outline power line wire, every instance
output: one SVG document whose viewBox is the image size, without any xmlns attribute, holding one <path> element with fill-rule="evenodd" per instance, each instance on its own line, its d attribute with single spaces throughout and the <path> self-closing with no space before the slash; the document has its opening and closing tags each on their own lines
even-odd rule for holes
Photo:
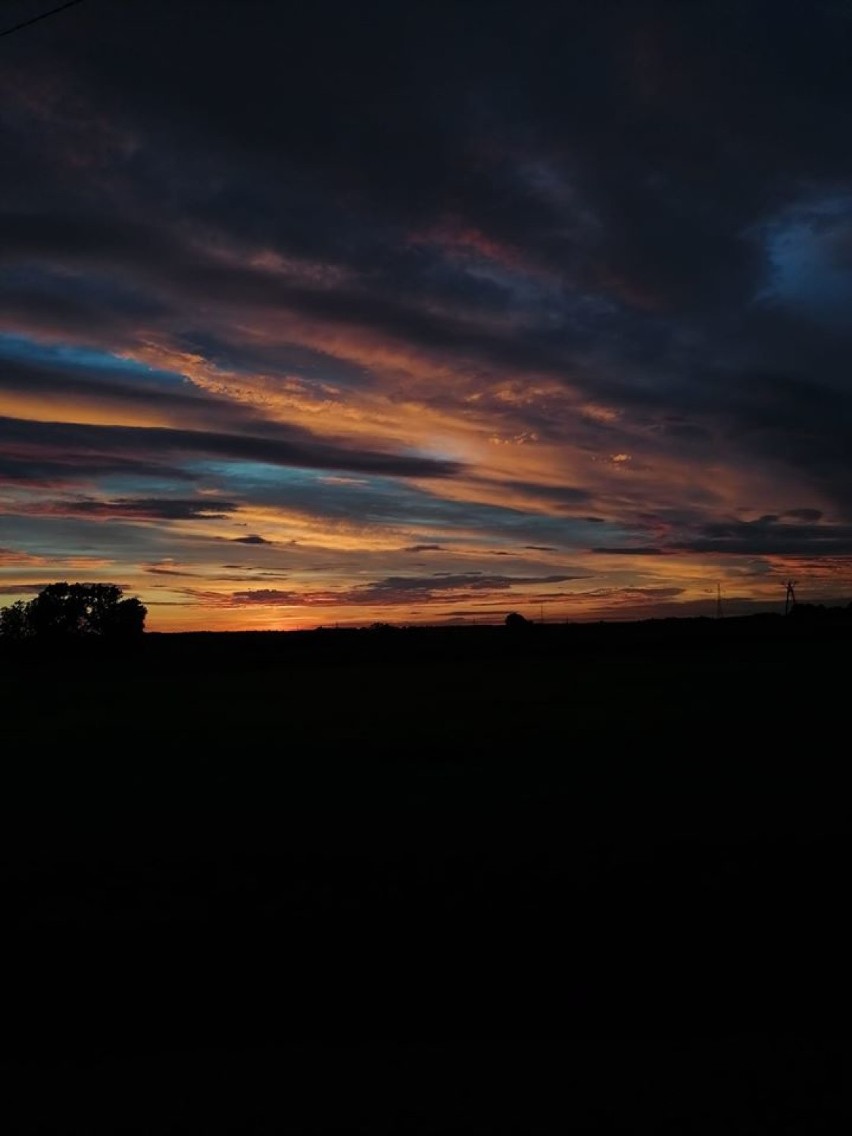
<svg viewBox="0 0 852 1136">
<path fill-rule="evenodd" d="M 17 24 L 0 32 L 0 38 L 10 35 L 22 29 L 71 7 L 83 2 L 83 0 L 66 0 L 66 2 L 56 7 Z"/>
</svg>

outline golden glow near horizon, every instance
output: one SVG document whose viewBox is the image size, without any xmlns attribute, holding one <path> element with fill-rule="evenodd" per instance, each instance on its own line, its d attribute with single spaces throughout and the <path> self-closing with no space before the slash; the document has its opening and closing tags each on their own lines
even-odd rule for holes
<svg viewBox="0 0 852 1136">
<path fill-rule="evenodd" d="M 410 401 L 396 364 L 380 351 L 364 389 L 271 374 L 228 373 L 205 359 L 148 345 L 113 353 L 117 364 L 139 366 L 99 403 L 94 389 L 77 398 L 60 388 L 47 399 L 12 390 L 0 398 L 0 415 L 22 425 L 21 438 L 6 448 L 13 458 L 52 470 L 45 478 L 4 485 L 0 504 L 8 526 L 17 520 L 22 537 L 0 554 L 0 603 L 29 596 L 47 581 L 68 577 L 117 581 L 149 606 L 149 630 L 250 629 L 475 620 L 499 622 L 510 609 L 553 620 L 634 618 L 659 614 L 713 613 L 718 585 L 730 601 L 778 608 L 781 582 L 791 574 L 811 576 L 823 593 L 841 594 L 849 584 L 848 564 L 843 557 L 804 564 L 782 553 L 705 552 L 672 538 L 689 531 L 677 514 L 695 510 L 733 528 L 784 526 L 771 504 L 781 484 L 778 471 L 695 465 L 688 450 L 665 450 L 622 409 L 590 403 L 554 381 L 476 380 L 438 367 L 428 403 L 416 378 Z M 134 483 L 134 463 L 152 461 L 151 476 L 187 458 L 202 463 L 202 473 L 154 494 Z M 394 455 L 456 463 L 451 476 L 397 476 Z M 299 455 L 275 465 L 278 429 L 309 461 L 329 468 L 300 468 Z M 144 367 L 175 378 L 173 385 L 147 392 Z M 357 469 L 365 454 L 389 457 L 390 472 Z M 146 427 L 156 427 L 163 451 L 148 457 Z M 67 436 L 39 438 L 37 422 L 66 428 Z M 747 514 L 739 506 L 745 484 L 755 504 Z M 116 446 L 110 428 L 133 427 Z M 596 430 L 616 425 L 618 436 L 598 439 Z M 824 515 L 814 500 L 800 504 L 798 509 Z M 44 342 L 31 333 L 28 340 L 36 352 Z M 107 428 L 89 436 L 86 426 Z M 257 439 L 259 462 L 250 460 Z"/>
</svg>

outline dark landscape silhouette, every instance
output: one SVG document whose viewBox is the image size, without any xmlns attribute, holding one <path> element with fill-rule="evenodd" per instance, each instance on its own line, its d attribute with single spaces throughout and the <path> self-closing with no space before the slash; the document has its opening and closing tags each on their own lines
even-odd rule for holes
<svg viewBox="0 0 852 1136">
<path fill-rule="evenodd" d="M 104 1063 L 127 1063 L 191 1078 L 229 1054 L 223 1069 L 269 1068 L 274 1056 L 297 1070 L 298 1124 L 307 1124 L 319 1074 L 307 1055 L 333 1037 L 350 1101 L 323 1105 L 324 1131 L 349 1131 L 353 1113 L 369 1106 L 353 1087 L 359 1062 L 404 1062 L 403 1080 L 382 1099 L 405 1130 L 406 1100 L 425 1068 L 422 1046 L 467 1038 L 480 1045 L 525 1038 L 560 1039 L 580 1063 L 587 1046 L 621 1036 L 676 1037 L 693 1046 L 712 1037 L 842 1028 L 847 1020 L 845 926 L 849 851 L 846 764 L 849 609 L 802 609 L 785 616 L 557 625 L 507 618 L 503 625 L 232 633 L 99 635 L 85 621 L 69 633 L 0 638 L 4 704 L 3 872 L 10 983 L 2 1034 L 5 1060 L 31 1064 Z M 532 1105 L 510 1097 L 504 1107 L 546 1129 L 547 1095 Z M 60 585 L 50 595 L 69 604 L 92 595 Z M 480 1110 L 504 1098 L 481 1085 Z M 530 1050 L 511 1059 L 517 1074 Z"/>
</svg>

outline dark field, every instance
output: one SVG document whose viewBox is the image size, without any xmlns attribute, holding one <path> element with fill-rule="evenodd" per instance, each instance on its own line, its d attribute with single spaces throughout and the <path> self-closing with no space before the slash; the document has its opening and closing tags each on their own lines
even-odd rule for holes
<svg viewBox="0 0 852 1136">
<path fill-rule="evenodd" d="M 482 1083 L 476 1108 L 457 1085 L 448 1111 L 429 1128 L 403 1109 L 428 1046 L 491 1044 L 495 1070 L 523 1039 L 556 1039 L 587 1054 L 618 1037 L 633 1077 L 646 1058 L 656 1070 L 709 1038 L 843 1036 L 849 1024 L 848 625 L 801 626 L 780 619 L 534 628 L 515 636 L 505 628 L 146 637 L 137 655 L 5 660 L 3 675 L 3 884 L 7 987 L 2 1030 L 4 1058 L 25 1095 L 47 1068 L 67 1086 L 98 1075 L 118 1086 L 133 1069 L 184 1079 L 256 1075 L 284 1060 L 292 1105 L 287 1129 L 298 1131 L 539 1131 L 550 1105 L 506 1088 L 505 1073 Z M 374 1072 L 395 1061 L 387 1126 L 367 1121 L 355 1052 Z M 609 1092 L 573 1058 L 578 1124 L 609 1131 L 585 1096 Z M 690 1110 L 688 1090 L 668 1085 L 666 1099 L 687 1132 Z M 807 1090 L 795 1106 L 818 1132 L 823 1096 Z M 794 1078 L 772 1107 L 788 1119 L 802 1085 Z M 309 1104 L 327 1098 L 325 1060 L 350 1103 Z M 553 1049 L 524 1046 L 539 1071 L 556 1061 Z M 792 1051 L 812 1076 L 824 1066 L 798 1041 Z M 54 1100 L 32 1131 L 60 1131 Z M 740 1102 L 734 1082 L 710 1100 Z M 472 1122 L 449 1124 L 466 1100 Z M 187 1127 L 132 1127 L 126 1131 L 186 1131 Z M 233 1131 L 279 1131 L 234 1123 Z"/>
</svg>

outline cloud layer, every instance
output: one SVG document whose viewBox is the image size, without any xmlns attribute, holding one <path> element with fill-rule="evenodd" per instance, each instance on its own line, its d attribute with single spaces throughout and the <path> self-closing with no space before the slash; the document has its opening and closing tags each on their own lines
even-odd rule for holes
<svg viewBox="0 0 852 1136">
<path fill-rule="evenodd" d="M 615 618 L 714 610 L 718 586 L 738 610 L 783 608 L 785 580 L 795 573 L 803 599 L 845 603 L 852 595 L 852 401 L 848 372 L 852 332 L 852 156 L 846 134 L 852 103 L 852 21 L 836 2 L 531 3 L 269 5 L 156 0 L 132 8 L 85 4 L 3 39 L 0 102 L 4 171 L 0 198 L 0 603 L 58 577 L 121 579 L 150 607 L 149 627 L 301 627 L 318 623 L 500 618 L 510 609 L 557 618 Z"/>
</svg>

